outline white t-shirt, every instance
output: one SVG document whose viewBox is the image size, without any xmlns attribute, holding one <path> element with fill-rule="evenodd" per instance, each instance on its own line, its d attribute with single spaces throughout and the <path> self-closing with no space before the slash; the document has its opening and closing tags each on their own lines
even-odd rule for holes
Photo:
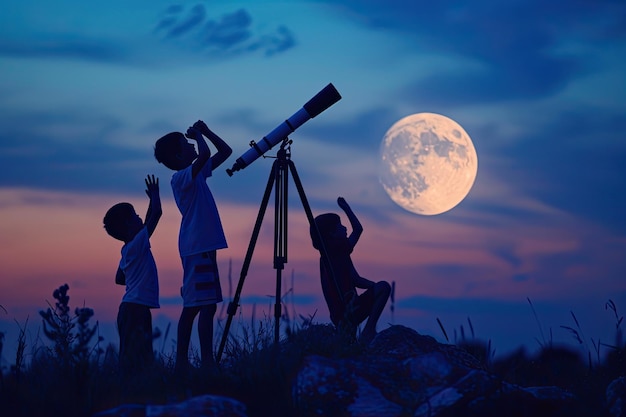
<svg viewBox="0 0 626 417">
<path fill-rule="evenodd" d="M 182 215 L 181 225 L 179 235 L 179 251 L 181 257 L 219 249 L 226 248 L 227 244 L 216 204 L 212 194 L 205 180 L 212 175 L 211 161 L 209 158 L 194 180 L 192 176 L 192 165 L 174 173 L 171 180 L 171 185 L 176 203 Z"/>
<path fill-rule="evenodd" d="M 121 254 L 122 254 L 119 266 L 125 274 L 126 284 L 126 291 L 122 299 L 123 302 L 130 302 L 145 305 L 151 308 L 159 308 L 159 288 L 156 264 L 151 251 L 148 232 L 146 227 L 144 226 L 131 241 L 127 243 L 122 247 Z"/>
</svg>

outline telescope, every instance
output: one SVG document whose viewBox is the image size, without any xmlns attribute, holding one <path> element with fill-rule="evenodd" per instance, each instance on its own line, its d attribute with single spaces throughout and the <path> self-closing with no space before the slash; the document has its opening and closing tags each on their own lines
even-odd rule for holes
<svg viewBox="0 0 626 417">
<path fill-rule="evenodd" d="M 269 133 L 258 142 L 250 141 L 251 148 L 239 157 L 233 165 L 231 169 L 226 169 L 227 175 L 232 176 L 234 172 L 241 170 L 250 164 L 278 143 L 286 139 L 289 134 L 293 132 L 303 124 L 321 113 L 341 99 L 341 96 L 332 83 L 330 83 L 320 91 L 312 98 L 299 110 Z"/>
</svg>

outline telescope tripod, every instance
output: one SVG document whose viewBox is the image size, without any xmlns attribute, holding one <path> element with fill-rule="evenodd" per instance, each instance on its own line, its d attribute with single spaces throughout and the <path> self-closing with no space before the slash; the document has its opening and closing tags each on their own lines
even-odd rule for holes
<svg viewBox="0 0 626 417">
<path fill-rule="evenodd" d="M 238 308 L 242 289 L 247 274 L 273 186 L 275 191 L 274 238 L 274 255 L 273 266 L 276 271 L 276 281 L 274 315 L 275 320 L 274 337 L 274 344 L 278 346 L 280 329 L 280 320 L 282 312 L 281 291 L 282 271 L 287 260 L 288 177 L 291 172 L 310 226 L 314 228 L 315 232 L 319 235 L 308 201 L 294 163 L 291 159 L 290 140 L 286 137 L 282 142 L 272 167 L 243 264 L 238 284 L 233 299 L 229 304 L 227 310 L 228 315 L 216 358 L 216 362 L 219 363 L 224 350 L 232 320 Z M 324 246 L 322 245 L 322 258 L 329 272 L 334 275 Z"/>
</svg>

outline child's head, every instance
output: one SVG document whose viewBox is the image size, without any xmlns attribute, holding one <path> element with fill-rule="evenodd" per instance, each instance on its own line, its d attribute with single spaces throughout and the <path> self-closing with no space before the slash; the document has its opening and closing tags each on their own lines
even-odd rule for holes
<svg viewBox="0 0 626 417">
<path fill-rule="evenodd" d="M 337 214 L 333 213 L 326 213 L 317 216 L 314 220 L 317 227 L 323 240 L 325 241 L 333 236 L 337 229 L 341 224 L 340 218 Z M 314 248 L 319 250 L 321 247 L 318 237 L 313 226 L 310 226 L 310 233 L 313 245 Z"/>
<path fill-rule="evenodd" d="M 141 219 L 136 213 L 133 206 L 130 203 L 122 202 L 111 207 L 107 212 L 103 220 L 104 227 L 108 234 L 114 238 L 128 243 L 144 225 Z"/>
<path fill-rule="evenodd" d="M 197 155 L 194 145 L 188 142 L 183 133 L 179 132 L 171 132 L 158 139 L 154 148 L 154 155 L 157 161 L 163 164 L 170 169 L 178 171 L 187 167 L 196 159 Z"/>
</svg>

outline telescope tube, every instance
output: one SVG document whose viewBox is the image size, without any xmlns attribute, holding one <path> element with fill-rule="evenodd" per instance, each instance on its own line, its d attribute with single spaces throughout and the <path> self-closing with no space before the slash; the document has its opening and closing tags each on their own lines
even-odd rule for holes
<svg viewBox="0 0 626 417">
<path fill-rule="evenodd" d="M 303 107 L 265 136 L 258 142 L 251 144 L 251 148 L 239 157 L 230 169 L 225 170 L 230 177 L 235 172 L 246 167 L 278 143 L 286 138 L 299 127 L 310 119 L 315 117 L 327 109 L 341 99 L 341 96 L 331 82 L 306 103 Z"/>
</svg>

